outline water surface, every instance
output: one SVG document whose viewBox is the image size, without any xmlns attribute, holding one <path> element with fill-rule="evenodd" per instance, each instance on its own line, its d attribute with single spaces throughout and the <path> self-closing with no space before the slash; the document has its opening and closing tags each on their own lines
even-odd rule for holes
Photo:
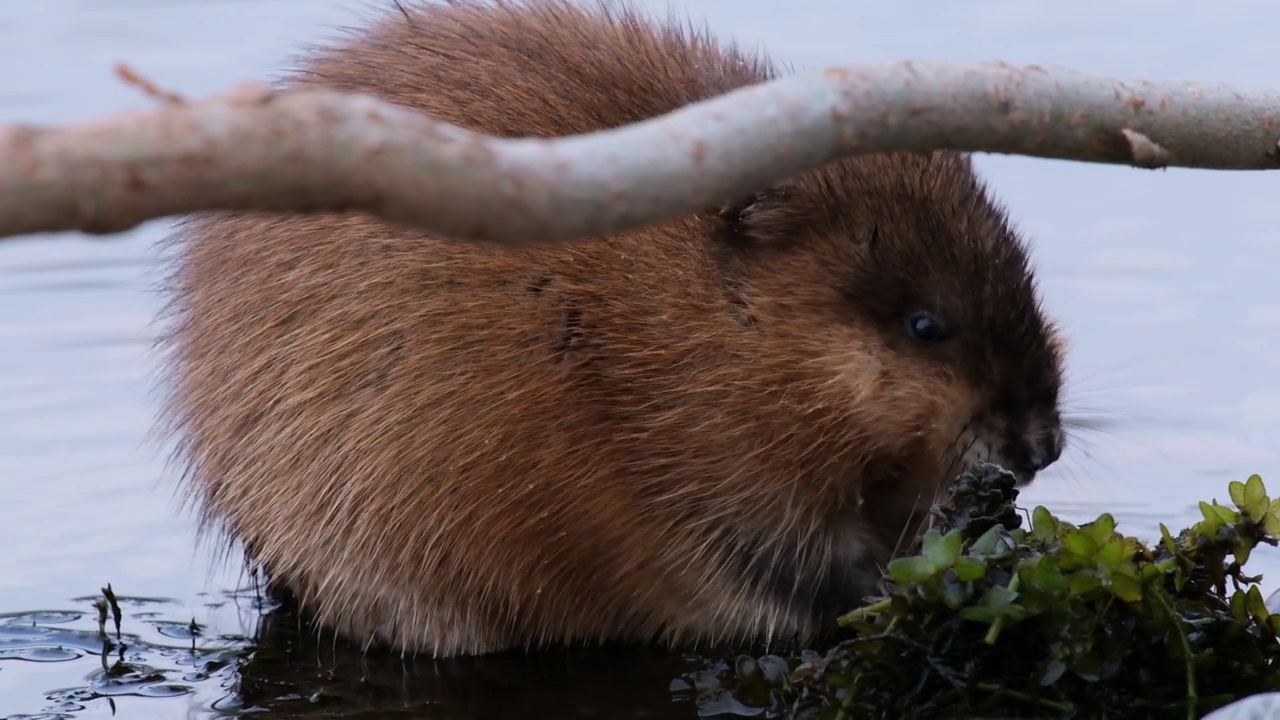
<svg viewBox="0 0 1280 720">
<path fill-rule="evenodd" d="M 147 434 L 155 411 L 150 344 L 160 300 L 151 287 L 160 277 L 151 246 L 169 224 L 158 220 L 109 242 L 68 234 L 0 243 L 0 615 L 0 716 L 64 711 L 74 717 L 213 717 L 234 683 L 233 673 L 207 665 L 219 647 L 252 630 L 260 609 L 241 591 L 247 582 L 236 562 L 221 563 L 194 542 L 189 518 L 172 501 L 174 475 Z M 978 165 L 1032 242 L 1048 305 L 1072 339 L 1070 411 L 1101 426 L 1078 437 L 1064 458 L 1022 498 L 1079 521 L 1112 510 L 1126 531 L 1150 536 L 1160 520 L 1177 529 L 1195 520 L 1197 500 L 1225 496 L 1226 482 L 1258 472 L 1279 487 L 1280 385 L 1272 379 L 1280 360 L 1280 287 L 1273 278 L 1280 251 L 1273 218 L 1280 174 L 1141 170 L 984 155 Z M 1123 76 L 1276 85 L 1271 7 L 1259 1 L 1227 0 L 1211 4 L 1106 3 L 1086 1 L 1050 6 L 995 0 L 884 3 L 843 0 L 676 0 L 673 8 L 799 67 L 903 58 L 1037 62 Z M 112 65 L 122 61 L 168 88 L 195 97 L 278 72 L 295 51 L 367 11 L 357 0 L 44 0 L 38 3 L 0 3 L 0 64 L 11 70 L 0 80 L 0 122 L 62 123 L 151 104 L 115 78 Z M 136 600 L 126 604 L 126 632 L 134 632 L 159 675 L 122 693 L 85 692 L 103 670 L 91 597 L 107 583 Z M 653 712 L 666 711 L 666 680 L 660 681 Z M 200 637 L 171 637 L 194 619 Z M 1274 553 L 1252 561 L 1280 571 Z M 456 703 L 483 702 L 483 692 Z"/>
</svg>

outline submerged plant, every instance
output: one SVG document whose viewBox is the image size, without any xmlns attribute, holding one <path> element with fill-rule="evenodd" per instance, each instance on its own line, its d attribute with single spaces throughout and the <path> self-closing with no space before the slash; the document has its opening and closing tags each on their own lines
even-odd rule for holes
<svg viewBox="0 0 1280 720">
<path fill-rule="evenodd" d="M 1280 534 L 1280 499 L 1270 500 L 1258 475 L 1228 486 L 1233 507 L 1201 502 L 1202 520 L 1174 537 L 1164 525 L 1154 548 L 1118 532 L 1109 513 L 1079 527 L 1036 507 L 1024 529 L 1012 474 L 986 464 L 959 478 L 948 504 L 935 508 L 936 527 L 925 534 L 916 554 L 890 563 L 882 596 L 840 619 L 851 635 L 819 660 L 800 664 L 783 690 L 798 716 L 830 718 L 895 717 L 1197 717 L 1243 696 L 1280 688 L 1280 616 L 1269 613 L 1255 578 L 1244 575 L 1243 567 L 1257 544 L 1276 545 Z"/>
</svg>

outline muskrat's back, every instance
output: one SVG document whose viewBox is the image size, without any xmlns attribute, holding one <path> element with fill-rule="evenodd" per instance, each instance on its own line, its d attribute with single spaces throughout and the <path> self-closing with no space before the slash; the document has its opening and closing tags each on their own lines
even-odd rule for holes
<svg viewBox="0 0 1280 720">
<path fill-rule="evenodd" d="M 441 240 L 358 215 L 217 215 L 193 220 L 177 237 L 167 344 L 172 392 L 166 412 L 193 495 L 209 528 L 225 531 L 322 622 L 349 635 L 440 655 L 600 638 L 730 640 L 813 634 L 874 585 L 877 567 L 964 453 L 948 455 L 990 385 L 894 342 L 856 308 L 847 321 L 834 306 L 863 281 L 841 278 L 856 260 L 860 202 L 875 216 L 874 234 L 941 226 L 957 246 L 911 270 L 921 283 L 990 259 L 1008 275 L 970 283 L 974 302 L 1009 302 L 1018 356 L 1003 372 L 1049 393 L 1023 399 L 1045 432 L 1056 429 L 1057 356 L 1038 313 L 1021 250 L 961 157 L 875 157 L 837 165 L 736 203 L 619 237 L 513 251 Z M 388 11 L 374 25 L 310 56 L 290 82 L 371 93 L 490 135 L 559 136 L 636 122 L 773 76 L 768 63 L 673 25 L 655 24 L 633 11 L 551 1 L 466 1 Z"/>
</svg>

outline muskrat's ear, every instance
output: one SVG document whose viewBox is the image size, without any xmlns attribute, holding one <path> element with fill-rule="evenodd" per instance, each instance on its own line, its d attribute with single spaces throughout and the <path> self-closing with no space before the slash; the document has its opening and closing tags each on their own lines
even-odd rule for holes
<svg viewBox="0 0 1280 720">
<path fill-rule="evenodd" d="M 723 204 L 718 208 L 717 215 L 723 221 L 727 239 L 739 242 L 750 242 L 763 239 L 771 236 L 770 230 L 776 230 L 785 220 L 785 211 L 791 194 L 788 187 L 780 185 L 757 191 Z"/>
</svg>

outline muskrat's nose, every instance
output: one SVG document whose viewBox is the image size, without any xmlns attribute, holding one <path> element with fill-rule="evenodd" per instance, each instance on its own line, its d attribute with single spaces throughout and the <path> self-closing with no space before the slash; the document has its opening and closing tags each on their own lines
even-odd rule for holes
<svg viewBox="0 0 1280 720">
<path fill-rule="evenodd" d="M 1029 464 L 1036 471 L 1042 470 L 1059 459 L 1063 449 L 1064 441 L 1062 429 L 1057 424 L 1045 431 L 1041 432 L 1037 438 L 1033 438 L 1030 444 Z"/>
</svg>

